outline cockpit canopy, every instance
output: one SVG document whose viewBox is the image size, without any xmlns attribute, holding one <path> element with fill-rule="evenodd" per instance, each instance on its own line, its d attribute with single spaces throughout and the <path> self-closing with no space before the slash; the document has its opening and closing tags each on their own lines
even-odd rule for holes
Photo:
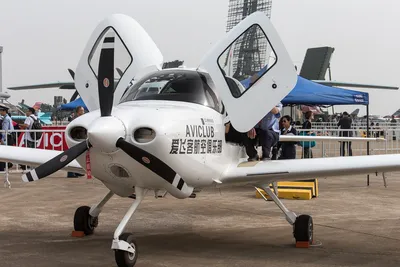
<svg viewBox="0 0 400 267">
<path fill-rule="evenodd" d="M 219 112 L 222 112 L 222 105 L 217 95 L 214 90 L 214 85 L 209 75 L 206 73 L 196 71 L 171 69 L 154 72 L 145 76 L 127 89 L 121 99 L 120 103 L 131 101 L 144 100 L 161 100 L 187 102 L 194 103 L 209 107 Z"/>
</svg>

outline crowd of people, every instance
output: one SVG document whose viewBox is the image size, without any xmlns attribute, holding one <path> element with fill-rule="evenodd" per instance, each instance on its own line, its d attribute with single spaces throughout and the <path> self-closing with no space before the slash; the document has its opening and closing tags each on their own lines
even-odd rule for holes
<svg viewBox="0 0 400 267">
<path fill-rule="evenodd" d="M 24 146 L 30 148 L 36 148 L 40 139 L 42 133 L 33 130 L 41 129 L 40 122 L 36 114 L 37 112 L 33 107 L 29 107 L 25 113 L 26 117 L 25 121 L 19 124 L 12 120 L 11 114 L 9 112 L 9 107 L 3 104 L 0 104 L 0 120 L 1 130 L 6 131 L 0 133 L 0 141 L 1 145 L 13 146 L 17 144 L 17 140 L 20 133 L 16 134 L 15 130 L 26 130 L 26 131 L 23 135 L 22 141 Z M 75 110 L 73 119 L 78 117 L 84 114 L 84 109 L 81 105 L 75 109 Z M 5 167 L 5 163 L 0 161 L 0 171 L 4 171 Z M 68 173 L 68 177 L 78 177 L 82 174 Z M 24 165 L 20 165 L 21 169 L 25 170 L 31 167 Z M 8 163 L 8 167 L 10 168 L 14 165 L 12 163 Z"/>
<path fill-rule="evenodd" d="M 248 157 L 248 161 L 294 159 L 296 158 L 296 146 L 302 146 L 302 158 L 313 158 L 312 148 L 316 145 L 316 141 L 284 142 L 279 142 L 279 136 L 284 135 L 297 135 L 314 136 L 318 134 L 312 130 L 312 122 L 314 118 L 312 110 L 304 113 L 304 120 L 303 124 L 295 123 L 289 115 L 281 116 L 282 104 L 278 103 L 256 126 L 246 133 L 239 133 L 230 123 L 228 114 L 226 114 L 225 125 L 225 133 L 226 141 L 239 144 L 244 146 Z M 339 130 L 339 136 L 346 137 L 353 137 L 352 120 L 350 115 L 344 111 L 337 124 Z M 347 141 L 345 142 L 340 142 L 340 156 L 353 156 L 351 142 Z M 261 145 L 262 151 L 261 156 L 258 156 L 257 147 Z M 301 132 L 296 129 L 296 124 L 302 128 Z"/>
<path fill-rule="evenodd" d="M 17 142 L 17 134 L 13 131 L 18 129 L 27 130 L 27 131 L 31 130 L 34 125 L 38 119 L 35 115 L 36 111 L 33 107 L 29 107 L 25 114 L 26 116 L 24 123 L 20 124 L 13 121 L 9 112 L 9 107 L 0 103 L 1 126 L 1 130 L 6 131 L 1 133 L 0 132 L 1 137 L 0 141 L 2 145 L 14 146 Z M 32 148 L 36 148 L 36 142 L 39 141 L 35 139 L 35 133 L 26 132 L 22 141 L 23 141 L 26 147 Z M 5 163 L 0 161 L 0 171 L 4 171 L 5 167 Z M 30 166 L 21 165 L 21 169 L 25 169 Z M 9 168 L 13 166 L 11 162 L 8 165 Z"/>
<path fill-rule="evenodd" d="M 226 114 L 225 122 L 225 133 L 226 141 L 240 144 L 244 146 L 248 157 L 248 161 L 284 159 L 296 159 L 296 146 L 299 142 L 279 142 L 279 135 L 297 135 L 297 130 L 295 129 L 293 121 L 289 115 L 281 116 L 282 108 L 282 104 L 279 103 L 247 133 L 240 133 L 231 125 L 228 114 Z M 311 121 L 313 117 L 313 113 L 310 111 L 305 114 L 306 119 L 303 125 L 303 129 L 308 129 L 304 131 L 307 135 L 311 135 L 314 133 L 310 130 L 312 127 Z M 312 158 L 312 154 L 311 145 L 307 145 L 308 142 L 303 142 L 301 145 L 303 146 L 303 158 Z M 257 146 L 261 145 L 261 156 L 258 155 Z"/>
</svg>

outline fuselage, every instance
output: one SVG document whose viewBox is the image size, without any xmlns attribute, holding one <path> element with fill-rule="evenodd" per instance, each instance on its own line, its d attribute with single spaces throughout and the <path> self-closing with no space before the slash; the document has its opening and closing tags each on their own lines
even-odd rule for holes
<svg viewBox="0 0 400 267">
<path fill-rule="evenodd" d="M 193 187 L 204 187 L 211 186 L 231 164 L 235 164 L 244 152 L 240 147 L 225 143 L 225 127 L 223 123 L 224 114 L 220 113 L 213 109 L 198 104 L 174 101 L 144 100 L 123 103 L 113 108 L 112 116 L 124 123 L 126 133 L 125 140 L 156 156 L 179 174 L 187 184 Z M 102 151 L 101 147 L 93 146 L 90 150 L 90 162 L 92 175 L 101 181 L 111 190 L 121 196 L 130 196 L 134 191 L 134 187 L 138 186 L 150 189 L 165 189 L 178 198 L 188 197 L 180 192 L 170 192 L 169 184 L 159 176 L 118 149 L 111 153 Z M 69 148 L 81 142 L 71 137 L 70 130 L 79 126 L 89 129 L 94 120 L 100 117 L 100 111 L 93 111 L 72 121 L 67 128 L 66 138 Z M 139 129 L 150 129 L 154 131 L 154 139 L 143 141 L 134 134 Z M 108 139 L 117 139 L 123 136 L 115 136 L 115 130 L 106 128 L 103 133 Z M 86 153 L 76 159 L 82 167 L 86 169 Z"/>
</svg>

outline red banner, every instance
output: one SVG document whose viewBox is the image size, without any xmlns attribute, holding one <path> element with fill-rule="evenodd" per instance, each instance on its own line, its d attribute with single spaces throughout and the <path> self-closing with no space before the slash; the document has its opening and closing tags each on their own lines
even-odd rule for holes
<svg viewBox="0 0 400 267">
<path fill-rule="evenodd" d="M 51 150 L 66 151 L 68 148 L 65 138 L 65 132 L 66 126 L 43 126 L 43 131 L 44 131 L 41 138 L 40 139 L 37 143 L 37 148 Z M 24 138 L 25 134 L 30 134 L 27 132 L 17 132 L 18 138 L 18 140 L 17 145 L 21 147 L 25 147 L 24 140 L 27 138 Z"/>
</svg>

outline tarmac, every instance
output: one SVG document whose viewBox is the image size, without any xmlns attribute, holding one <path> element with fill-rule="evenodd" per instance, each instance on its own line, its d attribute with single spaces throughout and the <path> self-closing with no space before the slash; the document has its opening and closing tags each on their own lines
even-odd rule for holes
<svg viewBox="0 0 400 267">
<path fill-rule="evenodd" d="M 309 214 L 313 216 L 314 224 L 315 246 L 308 248 L 295 248 L 292 228 L 286 221 L 282 213 L 274 203 L 255 198 L 255 188 L 203 189 L 194 199 L 178 200 L 169 195 L 156 199 L 150 191 L 127 226 L 126 231 L 134 233 L 137 238 L 139 256 L 136 266 L 281 266 L 311 267 L 316 266 L 400 266 L 400 173 L 390 173 L 388 177 L 388 188 L 384 188 L 381 176 L 371 176 L 371 185 L 366 187 L 366 176 L 319 179 L 320 197 L 310 200 L 283 200 L 287 207 L 299 214 Z M 58 172 L 52 176 L 37 182 L 26 184 L 22 182 L 19 174 L 11 174 L 12 189 L 0 188 L 0 266 L 46 267 L 83 266 L 116 266 L 111 245 L 113 233 L 132 201 L 114 196 L 105 207 L 99 218 L 99 225 L 94 235 L 82 238 L 71 237 L 74 211 L 81 205 L 91 205 L 97 202 L 107 193 L 107 189 L 98 181 L 84 178 L 66 179 L 66 172 Z"/>
</svg>

